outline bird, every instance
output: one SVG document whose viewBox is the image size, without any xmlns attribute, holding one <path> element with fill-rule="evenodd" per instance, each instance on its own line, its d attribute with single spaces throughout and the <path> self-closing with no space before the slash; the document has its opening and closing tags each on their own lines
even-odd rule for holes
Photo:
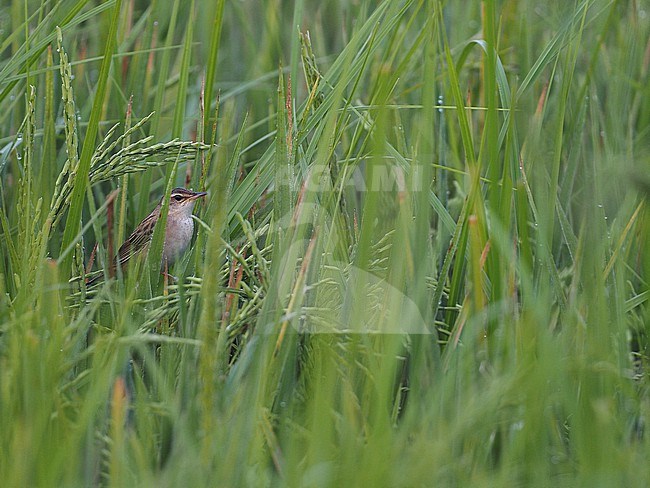
<svg viewBox="0 0 650 488">
<path fill-rule="evenodd" d="M 192 214 L 196 200 L 206 196 L 208 192 L 197 192 L 180 187 L 176 187 L 171 191 L 165 231 L 165 237 L 163 247 L 161 269 L 166 270 L 180 257 L 190 244 L 194 229 L 194 222 Z M 165 197 L 163 196 L 153 211 L 139 223 L 121 246 L 111 266 L 113 271 L 118 267 L 124 269 L 132 258 L 147 252 L 152 239 L 156 223 L 160 217 L 162 205 Z M 99 279 L 101 275 L 87 280 L 87 285 L 91 285 Z"/>
</svg>

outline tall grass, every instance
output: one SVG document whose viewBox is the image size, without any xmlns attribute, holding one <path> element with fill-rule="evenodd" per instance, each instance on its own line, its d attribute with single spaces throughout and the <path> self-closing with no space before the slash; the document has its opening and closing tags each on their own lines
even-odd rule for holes
<svg viewBox="0 0 650 488">
<path fill-rule="evenodd" d="M 12 1 L 0 7 L 0 478 L 6 486 L 285 486 L 538 486 L 561 485 L 644 486 L 648 485 L 648 306 L 650 154 L 650 6 L 646 1 L 513 2 L 369 1 L 161 2 L 63 0 L 43 3 Z M 164 227 L 158 225 L 147 261 L 120 278 L 88 287 L 83 278 L 108 263 L 122 240 L 166 192 L 177 184 L 209 191 L 208 201 L 197 210 L 195 245 L 171 270 L 177 281 L 158 274 Z"/>
</svg>

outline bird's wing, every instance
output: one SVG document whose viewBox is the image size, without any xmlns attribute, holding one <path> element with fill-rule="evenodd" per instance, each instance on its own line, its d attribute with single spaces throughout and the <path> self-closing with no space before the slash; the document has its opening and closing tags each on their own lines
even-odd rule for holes
<svg viewBox="0 0 650 488">
<path fill-rule="evenodd" d="M 160 211 L 158 207 L 142 221 L 125 241 L 118 251 L 116 261 L 122 267 L 135 255 L 146 249 L 152 238 L 154 230 Z"/>
</svg>

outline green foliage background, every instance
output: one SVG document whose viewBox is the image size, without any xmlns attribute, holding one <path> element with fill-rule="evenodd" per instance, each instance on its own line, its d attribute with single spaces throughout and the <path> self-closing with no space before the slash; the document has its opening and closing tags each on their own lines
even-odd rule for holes
<svg viewBox="0 0 650 488">
<path fill-rule="evenodd" d="M 258 1 L 6 0 L 0 6 L 0 473 L 4 486 L 534 486 L 539 485 L 648 486 L 648 306 L 650 154 L 650 5 L 647 0 L 517 1 Z M 206 204 L 197 208 L 195 245 L 171 271 L 177 282 L 159 274 L 164 225 L 158 225 L 147 259 L 122 278 L 87 287 L 83 275 L 97 272 L 162 195 L 178 184 L 210 192 Z"/>
</svg>

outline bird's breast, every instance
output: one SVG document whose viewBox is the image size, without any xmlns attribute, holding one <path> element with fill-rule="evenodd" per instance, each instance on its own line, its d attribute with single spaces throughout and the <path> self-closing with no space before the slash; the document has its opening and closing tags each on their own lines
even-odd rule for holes
<svg viewBox="0 0 650 488">
<path fill-rule="evenodd" d="M 168 219 L 166 229 L 164 246 L 163 251 L 163 259 L 167 261 L 170 266 L 188 246 L 193 235 L 194 223 L 191 217 L 186 219 Z"/>
</svg>

